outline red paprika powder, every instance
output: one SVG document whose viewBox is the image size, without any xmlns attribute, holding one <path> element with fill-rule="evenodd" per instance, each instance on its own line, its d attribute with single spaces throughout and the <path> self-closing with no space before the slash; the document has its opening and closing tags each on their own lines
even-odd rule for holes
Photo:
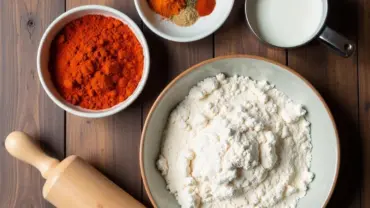
<svg viewBox="0 0 370 208">
<path fill-rule="evenodd" d="M 199 16 L 206 16 L 212 13 L 214 9 L 216 4 L 216 0 L 197 0 L 196 6 L 196 10 L 198 11 Z"/>
<path fill-rule="evenodd" d="M 53 41 L 51 46 L 50 53 L 49 70 L 56 88 L 63 98 L 74 105 L 78 105 L 84 108 L 97 110 L 109 108 L 126 99 L 134 92 L 142 76 L 144 56 L 142 47 L 135 35 L 127 25 L 116 19 L 99 15 L 86 15 L 67 24 L 59 33 Z"/>
</svg>

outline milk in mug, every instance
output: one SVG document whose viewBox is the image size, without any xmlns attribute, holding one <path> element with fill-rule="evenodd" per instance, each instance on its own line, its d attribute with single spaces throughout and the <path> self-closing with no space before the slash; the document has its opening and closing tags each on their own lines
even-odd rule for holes
<svg viewBox="0 0 370 208">
<path fill-rule="evenodd" d="M 255 8 L 250 8 L 249 11 L 254 10 L 257 32 L 260 37 L 266 41 L 276 46 L 283 47 L 294 47 L 305 43 L 313 38 L 321 27 L 322 21 L 324 21 L 324 4 L 322 0 L 250 0 L 255 2 L 249 5 Z"/>
</svg>

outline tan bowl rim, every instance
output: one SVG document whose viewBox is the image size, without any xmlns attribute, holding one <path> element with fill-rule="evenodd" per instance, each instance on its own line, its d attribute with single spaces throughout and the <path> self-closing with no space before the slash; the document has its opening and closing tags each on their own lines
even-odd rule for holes
<svg viewBox="0 0 370 208">
<path fill-rule="evenodd" d="M 313 91 L 318 97 L 325 108 L 328 114 L 333 125 L 337 142 L 337 165 L 334 180 L 331 188 L 323 207 L 326 207 L 334 191 L 337 181 L 339 172 L 340 164 L 340 142 L 337 129 L 334 118 L 328 106 L 323 98 L 313 85 L 300 74 L 289 67 L 272 60 L 258 56 L 252 55 L 241 55 L 227 55 L 209 59 L 194 65 L 184 71 L 171 81 L 164 89 L 157 98 L 151 108 L 146 118 L 142 131 L 140 145 L 139 155 L 140 169 L 141 175 L 144 185 L 145 190 L 151 202 L 154 207 L 158 207 L 155 202 L 151 193 L 149 189 L 148 184 L 143 165 L 143 156 L 144 138 L 146 135 L 148 124 L 154 110 L 167 92 L 177 81 L 191 72 L 195 69 L 212 62 L 225 59 L 238 58 L 247 58 L 265 61 L 278 66 L 295 75 L 306 83 Z"/>
</svg>

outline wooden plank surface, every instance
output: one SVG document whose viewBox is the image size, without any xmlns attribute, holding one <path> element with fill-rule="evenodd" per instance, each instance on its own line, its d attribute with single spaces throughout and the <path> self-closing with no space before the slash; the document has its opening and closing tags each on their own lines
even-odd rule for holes
<svg viewBox="0 0 370 208">
<path fill-rule="evenodd" d="M 136 102 L 124 111 L 116 115 L 107 118 L 99 119 L 84 119 L 67 113 L 66 142 L 66 151 L 67 155 L 75 154 L 80 156 L 97 168 L 125 190 L 136 198 L 140 200 L 142 194 L 140 173 L 138 161 L 138 156 L 141 127 L 141 107 L 140 103 Z M 94 4 L 107 5 L 122 11 L 136 21 L 136 23 L 140 24 L 134 5 L 134 1 L 123 1 L 117 0 L 113 1 L 97 0 L 88 1 L 82 0 L 78 1 L 74 0 L 67 0 L 66 3 L 67 10 L 77 6 L 88 4 Z"/>
<path fill-rule="evenodd" d="M 358 42 L 358 52 L 353 57 L 346 59 L 337 56 L 316 41 L 301 48 L 288 51 L 270 48 L 258 41 L 247 27 L 244 17 L 244 0 L 236 0 L 232 13 L 226 23 L 211 37 L 192 43 L 176 43 L 160 38 L 143 25 L 135 9 L 133 0 L 18 0 L 0 0 L 0 111 L 1 115 L 0 136 L 2 144 L 5 137 L 12 130 L 23 130 L 41 140 L 48 152 L 54 152 L 59 159 L 66 155 L 77 154 L 91 163 L 128 192 L 149 206 L 150 204 L 141 183 L 138 159 L 139 143 L 142 124 L 155 98 L 169 81 L 190 66 L 212 57 L 233 54 L 248 54 L 264 56 L 290 66 L 310 81 L 324 97 L 333 113 L 338 126 L 341 145 L 341 168 L 337 186 L 328 207 L 370 207 L 370 159 L 370 72 L 370 0 L 329 0 L 330 12 L 328 25 Z M 151 70 L 150 77 L 142 95 L 131 107 L 117 115 L 102 119 L 84 119 L 69 114 L 65 115 L 46 95 L 39 84 L 36 68 L 36 52 L 41 35 L 50 22 L 65 10 L 84 4 L 104 4 L 115 8 L 129 15 L 143 30 L 151 49 Z M 36 170 L 10 157 L 2 145 L 0 149 L 0 207 L 51 207 L 41 196 L 42 185 L 44 181 Z"/>
<path fill-rule="evenodd" d="M 370 0 L 358 0 L 357 8 L 358 10 L 358 61 L 359 83 L 359 110 L 360 132 L 361 137 L 362 141 L 362 148 L 359 146 L 358 151 L 362 151 L 363 158 L 362 163 L 363 164 L 362 169 L 363 176 L 362 191 L 362 207 L 370 207 L 370 139 Z"/>
<path fill-rule="evenodd" d="M 298 72 L 311 82 L 324 98 L 333 114 L 339 133 L 341 149 L 341 163 L 339 176 L 336 188 L 328 207 L 360 207 L 361 193 L 361 141 L 358 132 L 358 87 L 357 64 L 357 56 L 356 52 L 351 58 L 343 58 L 338 56 L 316 40 L 310 44 L 299 49 L 289 50 L 288 55 L 288 65 Z M 356 21 L 356 6 L 353 5 L 354 1 L 346 0 L 335 1 L 330 1 L 330 12 L 327 24 L 334 29 L 355 41 L 357 40 L 356 24 L 352 24 Z"/>
<path fill-rule="evenodd" d="M 52 20 L 64 11 L 64 1 L 49 0 L 45 1 L 39 1 L 0 1 L 0 105 L 0 113 L 1 117 L 0 134 L 0 138 L 2 145 L 0 149 L 0 207 L 4 208 L 13 207 L 52 207 L 42 197 L 42 188 L 44 181 L 37 170 L 30 166 L 18 161 L 11 157 L 6 151 L 3 144 L 5 138 L 12 130 L 23 130 L 42 142 L 47 151 L 55 153 L 58 158 L 64 158 L 64 112 L 59 108 L 47 97 L 40 84 L 38 78 L 36 64 L 36 53 L 41 36 L 43 32 Z"/>
</svg>

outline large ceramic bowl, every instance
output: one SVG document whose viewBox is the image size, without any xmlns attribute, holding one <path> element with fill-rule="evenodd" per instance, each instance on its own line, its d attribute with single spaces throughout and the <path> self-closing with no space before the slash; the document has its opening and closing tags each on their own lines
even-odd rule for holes
<svg viewBox="0 0 370 208">
<path fill-rule="evenodd" d="M 181 74 L 168 85 L 156 100 L 149 114 L 145 123 L 141 139 L 140 160 L 141 172 L 146 190 L 153 205 L 160 208 L 173 207 L 179 207 L 178 203 L 166 188 L 165 182 L 157 169 L 155 164 L 159 154 L 162 136 L 162 132 L 166 124 L 167 119 L 171 111 L 188 93 L 191 87 L 207 77 L 214 76 L 220 72 L 230 75 L 236 74 L 250 77 L 257 80 L 267 80 L 276 86 L 276 88 L 283 92 L 295 101 L 304 105 L 308 112 L 307 118 L 311 123 L 311 132 L 313 145 L 311 170 L 315 173 L 315 177 L 306 196 L 299 201 L 298 206 L 300 208 L 325 207 L 333 191 L 337 178 L 339 166 L 339 142 L 336 127 L 332 116 L 326 104 L 323 99 L 310 83 L 298 74 L 285 66 L 263 58 L 251 56 L 230 56 L 212 59 L 201 63 L 192 67 Z"/>
</svg>

